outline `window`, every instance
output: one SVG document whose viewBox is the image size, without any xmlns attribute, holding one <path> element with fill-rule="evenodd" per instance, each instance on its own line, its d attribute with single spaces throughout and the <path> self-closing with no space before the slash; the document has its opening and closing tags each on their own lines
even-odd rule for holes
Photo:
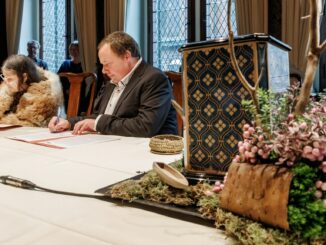
<svg viewBox="0 0 326 245">
<path fill-rule="evenodd" d="M 211 39 L 228 36 L 227 15 L 227 10 L 228 0 L 217 0 L 213 1 L 209 0 L 206 0 L 206 39 Z M 237 36 L 236 21 L 235 4 L 235 0 L 232 0 L 231 9 L 231 18 L 232 28 L 235 36 L 236 34 Z"/>
<path fill-rule="evenodd" d="M 227 23 L 227 0 L 201 0 L 197 2 L 190 0 L 151 0 L 149 6 L 150 22 L 152 33 L 152 37 L 150 37 L 149 43 L 152 43 L 152 58 L 153 65 L 163 70 L 168 70 L 179 71 L 181 66 L 181 54 L 177 51 L 182 45 L 191 42 L 217 38 L 220 37 L 227 36 L 228 32 Z M 234 33 L 236 34 L 236 26 L 235 5 L 234 0 L 232 0 L 231 15 L 231 19 Z M 200 23 L 197 29 L 196 19 L 201 19 Z M 200 35 L 200 40 L 195 40 L 196 33 Z M 198 3 L 199 6 L 194 6 Z"/>
<path fill-rule="evenodd" d="M 41 0 L 41 4 L 40 8 L 41 12 L 41 19 L 40 17 L 41 24 L 41 28 L 40 33 L 43 53 L 42 58 L 48 63 L 49 69 L 54 72 L 57 72 L 62 62 L 66 59 L 67 55 L 67 46 L 71 40 L 70 29 L 70 19 L 71 1 L 67 0 Z"/>
<path fill-rule="evenodd" d="M 178 48 L 187 42 L 187 0 L 153 0 L 153 66 L 159 67 L 163 70 L 168 70 L 179 71 L 181 64 L 181 56 L 178 52 Z"/>
</svg>

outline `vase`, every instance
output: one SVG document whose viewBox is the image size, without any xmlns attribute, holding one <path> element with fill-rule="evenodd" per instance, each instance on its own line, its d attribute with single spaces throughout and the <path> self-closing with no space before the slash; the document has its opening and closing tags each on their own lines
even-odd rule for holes
<svg viewBox="0 0 326 245">
<path fill-rule="evenodd" d="M 284 229 L 289 230 L 288 215 L 288 203 L 290 186 L 293 176 L 293 174 L 290 169 L 286 167 L 282 167 L 270 164 L 264 164 L 254 165 L 246 163 L 237 163 L 233 162 L 230 166 L 224 188 L 220 195 L 220 206 L 221 208 L 232 212 L 266 224 Z"/>
</svg>

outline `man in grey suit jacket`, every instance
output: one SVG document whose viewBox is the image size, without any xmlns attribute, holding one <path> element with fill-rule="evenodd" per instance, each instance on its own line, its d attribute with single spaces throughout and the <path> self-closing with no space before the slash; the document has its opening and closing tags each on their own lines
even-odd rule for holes
<svg viewBox="0 0 326 245">
<path fill-rule="evenodd" d="M 58 132 L 73 128 L 73 134 L 81 134 L 88 131 L 95 131 L 105 134 L 141 137 L 150 137 L 160 134 L 177 134 L 177 130 L 176 113 L 171 104 L 172 94 L 172 90 L 170 82 L 163 72 L 147 63 L 142 60 L 138 45 L 132 37 L 123 32 L 114 32 L 103 39 L 98 46 L 98 53 L 100 61 L 103 66 L 102 72 L 112 80 L 103 85 L 94 103 L 94 114 L 90 117 L 77 117 L 67 120 L 60 118 L 53 117 L 48 125 L 51 132 Z"/>
</svg>

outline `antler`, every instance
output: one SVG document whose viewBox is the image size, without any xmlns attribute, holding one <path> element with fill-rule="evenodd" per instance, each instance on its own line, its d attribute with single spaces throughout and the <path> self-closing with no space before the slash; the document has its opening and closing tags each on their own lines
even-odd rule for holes
<svg viewBox="0 0 326 245">
<path fill-rule="evenodd" d="M 321 6 L 318 3 L 319 0 L 310 0 L 310 4 L 309 33 L 309 49 L 307 59 L 307 65 L 306 69 L 303 83 L 297 103 L 295 109 L 295 114 L 300 115 L 304 113 L 306 107 L 309 102 L 311 88 L 319 61 L 321 53 L 326 49 L 326 40 L 319 46 L 319 36 L 320 32 L 319 19 L 319 15 Z"/>
</svg>

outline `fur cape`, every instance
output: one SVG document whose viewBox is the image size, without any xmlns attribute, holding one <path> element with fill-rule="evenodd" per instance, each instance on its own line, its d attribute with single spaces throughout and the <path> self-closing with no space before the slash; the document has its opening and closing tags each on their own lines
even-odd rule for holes
<svg viewBox="0 0 326 245">
<path fill-rule="evenodd" d="M 32 83 L 21 97 L 17 106 L 16 112 L 11 112 L 4 114 L 10 107 L 14 99 L 10 94 L 5 83 L 0 84 L 0 123 L 18 125 L 40 127 L 47 127 L 49 120 L 56 115 L 59 107 L 63 106 L 63 97 L 60 79 L 57 74 L 39 68 L 39 72 L 46 78 L 38 83 Z"/>
</svg>

